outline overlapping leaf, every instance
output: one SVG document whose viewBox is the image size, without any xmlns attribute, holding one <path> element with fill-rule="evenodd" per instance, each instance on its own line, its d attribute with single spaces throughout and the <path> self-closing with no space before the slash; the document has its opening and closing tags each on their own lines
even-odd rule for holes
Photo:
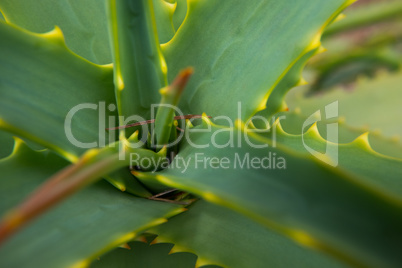
<svg viewBox="0 0 402 268">
<path fill-rule="evenodd" d="M 310 116 L 318 110 L 322 109 L 327 105 L 335 101 L 339 101 L 339 117 L 343 118 L 346 124 L 355 128 L 365 128 L 368 130 L 381 132 L 386 137 L 394 137 L 395 140 L 402 135 L 402 124 L 401 117 L 397 115 L 402 114 L 402 106 L 400 86 L 402 82 L 402 75 L 399 73 L 388 75 L 384 74 L 374 79 L 369 79 L 360 81 L 353 90 L 349 91 L 339 88 L 320 96 L 308 97 L 304 97 L 303 90 L 291 94 L 287 97 L 286 101 L 291 109 L 300 108 L 301 114 L 305 116 Z"/>
<path fill-rule="evenodd" d="M 36 33 L 44 33 L 52 30 L 55 26 L 59 26 L 62 30 L 66 38 L 66 42 L 69 48 L 79 55 L 97 64 L 107 64 L 112 62 L 106 15 L 106 7 L 103 1 L 95 0 L 60 0 L 56 1 L 50 0 L 39 0 L 35 1 L 23 0 L 4 0 L 0 2 L 0 8 L 8 21 L 21 27 Z"/>
<path fill-rule="evenodd" d="M 175 205 L 138 198 L 120 192 L 106 182 L 101 182 L 87 188 L 33 222 L 26 228 L 2 245 L 0 252 L 0 267 L 67 267 L 88 265 L 93 259 L 108 250 L 134 238 L 137 234 L 152 226 L 165 222 L 166 218 L 180 212 L 181 208 Z M 11 207 L 19 203 L 33 190 L 48 177 L 68 164 L 65 160 L 51 153 L 45 152 L 35 152 L 19 141 L 16 150 L 11 157 L 0 161 L 0 167 L 2 171 L 2 177 L 0 181 L 0 211 L 2 215 Z"/>
<path fill-rule="evenodd" d="M 144 179 L 154 179 L 167 185 L 195 193 L 211 202 L 228 207 L 244 214 L 270 227 L 307 246 L 321 250 L 352 264 L 373 267 L 389 267 L 401 265 L 402 261 L 398 252 L 402 235 L 399 227 L 402 222 L 402 204 L 385 191 L 372 187 L 357 177 L 350 176 L 342 171 L 333 169 L 310 158 L 302 157 L 280 147 L 272 148 L 272 142 L 254 134 L 245 134 L 239 129 L 222 128 L 214 127 L 205 133 L 194 133 L 190 135 L 191 143 L 184 145 L 173 163 L 171 168 L 156 174 L 148 173 L 137 173 Z M 217 145 L 194 149 L 194 145 L 207 145 L 211 143 Z M 268 144 L 268 148 L 256 150 L 256 146 L 264 146 Z M 189 168 L 185 168 L 183 162 L 188 160 Z M 235 141 L 232 147 L 230 141 Z"/>
<path fill-rule="evenodd" d="M 1 73 L 0 82 L 0 121 L 1 128 L 6 129 L 37 142 L 62 154 L 69 159 L 73 159 L 87 149 L 73 144 L 68 139 L 65 130 L 65 118 L 71 110 L 72 137 L 83 143 L 94 143 L 92 147 L 98 146 L 101 136 L 106 136 L 102 123 L 107 126 L 111 116 L 116 115 L 108 110 L 105 106 L 115 103 L 113 92 L 112 71 L 111 67 L 105 67 L 92 64 L 73 54 L 64 45 L 62 34 L 58 29 L 44 35 L 38 35 L 26 32 L 13 26 L 0 22 L 0 34 L 2 41 L 0 45 L 0 69 Z M 105 112 L 100 116 L 100 102 L 104 102 Z M 104 117 L 104 122 L 99 121 Z"/>
<path fill-rule="evenodd" d="M 115 99 L 113 90 L 112 67 L 95 65 L 71 53 L 65 46 L 61 32 L 57 29 L 45 35 L 38 35 L 26 32 L 13 26 L 0 22 L 0 33 L 2 41 L 0 45 L 0 127 L 17 135 L 35 142 L 55 151 L 71 161 L 75 161 L 89 147 L 103 146 L 116 139 L 114 131 L 108 136 L 105 127 L 117 125 Z M 109 180 L 122 190 L 127 189 L 131 192 L 141 195 L 146 192 L 134 179 L 128 180 L 124 177 L 116 176 Z"/>
<path fill-rule="evenodd" d="M 318 48 L 311 51 L 305 55 L 293 65 L 293 67 L 289 70 L 285 76 L 280 82 L 273 90 L 268 99 L 265 105 L 266 108 L 260 111 L 252 117 L 254 118 L 253 122 L 257 128 L 261 128 L 263 129 L 268 127 L 266 123 L 272 121 L 272 116 L 279 112 L 288 109 L 284 101 L 286 95 L 289 90 L 295 86 L 302 85 L 306 83 L 302 77 L 302 72 L 308 59 L 313 55 L 319 52 Z"/>
<path fill-rule="evenodd" d="M 113 46 L 114 78 L 116 96 L 119 114 L 124 120 L 132 116 L 137 116 L 136 121 L 143 121 L 149 119 L 150 115 L 151 105 L 159 103 L 160 98 L 159 91 L 162 87 L 167 86 L 166 69 L 166 65 L 160 49 L 152 1 L 142 0 L 137 1 L 123 0 L 108 0 L 108 8 L 109 26 L 111 30 L 111 38 Z M 119 123 L 124 124 L 123 119 Z M 159 5 L 164 4 L 159 1 Z"/>
<path fill-rule="evenodd" d="M 296 151 L 304 153 L 307 155 L 313 154 L 319 159 L 325 162 L 334 163 L 340 168 L 361 177 L 364 182 L 370 184 L 377 189 L 382 189 L 394 195 L 394 197 L 400 199 L 402 192 L 402 159 L 391 157 L 378 153 L 371 147 L 368 133 L 364 133 L 349 143 L 338 144 L 333 141 L 328 141 L 321 134 L 316 123 L 313 125 L 307 125 L 304 130 L 301 126 L 302 134 L 298 135 L 289 134 L 282 128 L 282 122 L 289 124 L 284 118 L 273 125 L 272 129 L 263 135 L 270 138 L 283 145 Z M 325 122 L 328 124 L 340 124 L 336 122 Z M 386 140 L 383 140 L 381 145 L 387 145 Z M 305 121 L 301 119 L 297 125 L 301 124 Z M 388 151 L 383 148 L 382 152 L 387 153 Z M 283 112 L 284 117 L 288 114 Z M 394 149 L 399 148 L 394 145 Z"/>
<path fill-rule="evenodd" d="M 402 204 L 388 192 L 388 186 L 398 193 L 400 185 L 393 185 L 384 180 L 387 186 L 377 189 L 364 180 L 330 168 L 309 158 L 296 155 L 281 147 L 262 150 L 257 150 L 247 143 L 246 137 L 261 146 L 273 143 L 256 135 L 245 135 L 240 128 L 228 129 L 213 127 L 215 131 L 221 130 L 217 136 L 201 133 L 190 135 L 198 143 L 207 144 L 215 137 L 219 144 L 226 144 L 232 136 L 244 146 L 229 146 L 223 149 L 215 147 L 194 150 L 190 144 L 183 145 L 171 168 L 158 174 L 138 175 L 143 177 L 195 193 L 214 203 L 234 209 L 270 227 L 307 246 L 321 250 L 352 264 L 377 267 L 400 266 L 402 261 L 398 251 L 401 246 Z M 318 50 L 320 35 L 324 27 L 335 18 L 350 1 L 274 1 L 241 1 L 231 2 L 206 0 L 202 1 L 190 0 L 187 18 L 172 41 L 164 46 L 171 80 L 182 67 L 196 66 L 196 75 L 187 92 L 182 107 L 185 113 L 206 113 L 210 115 L 225 115 L 232 119 L 246 119 L 262 108 L 272 92 L 283 93 L 296 82 L 299 69 L 294 73 L 289 71 L 305 63 L 301 59 Z M 0 70 L 7 75 L 1 78 L 0 123 L 2 127 L 47 146 L 73 161 L 83 150 L 72 147 L 64 137 L 62 120 L 67 112 L 78 100 L 113 103 L 110 68 L 97 66 L 84 61 L 68 52 L 56 32 L 45 37 L 29 34 L 0 23 L 0 33 L 5 41 L 0 47 L 2 66 L 11 66 L 13 71 Z M 96 211 L 106 210 L 109 216 L 117 212 L 125 214 L 122 218 L 117 217 L 104 221 L 117 229 L 136 228 L 130 221 L 123 223 L 116 220 L 132 215 L 130 210 L 108 202 L 128 204 L 137 208 L 150 203 L 144 200 L 131 204 L 133 199 L 123 195 L 105 200 L 104 192 L 108 185 L 100 183 L 86 190 L 74 205 L 87 198 L 102 199 L 106 204 Z M 228 158 L 232 164 L 244 157 L 264 159 L 272 165 L 268 170 L 252 168 L 228 168 L 209 166 L 205 168 L 197 166 L 197 152 L 202 156 Z M 79 246 L 75 252 L 70 245 L 63 249 L 74 253 L 74 258 L 56 261 L 66 265 L 83 264 L 110 245 L 116 245 L 116 237 L 109 233 L 108 239 L 100 241 L 89 238 L 85 240 L 94 244 Z M 98 138 L 97 114 L 84 114 L 74 122 L 77 137 L 89 141 Z M 168 210 L 158 210 L 159 204 L 151 208 L 163 213 L 142 216 L 141 221 L 133 220 L 140 231 L 154 218 L 167 218 Z M 37 235 L 33 229 L 27 229 L 7 245 L 11 251 L 27 237 Z M 353 171 L 362 176 L 382 176 L 383 170 L 371 174 L 360 165 Z M 35 253 L 42 249 L 32 240 L 24 246 L 24 251 Z M 283 94 L 279 94 L 274 100 L 272 113 L 279 110 Z M 3 261 L 7 264 L 25 261 L 11 254 Z M 56 230 L 47 234 L 43 239 L 59 239 L 60 232 Z M 394 163 L 392 177 L 386 177 L 394 182 L 398 175 L 398 162 Z M 181 23 L 184 11 L 177 12 L 179 19 L 172 18 L 175 27 Z M 190 168 L 180 167 L 180 159 L 190 160 Z M 85 228 L 93 230 L 93 222 L 86 218 Z M 47 214 L 44 219 L 50 220 L 66 218 Z M 62 251 L 59 247 L 50 251 L 55 257 Z M 240 100 L 244 109 L 239 114 L 236 108 Z M 81 217 L 94 216 L 87 210 L 83 210 Z M 99 235 L 100 229 L 96 229 L 97 233 L 94 239 L 104 239 Z M 286 87 L 275 92 L 282 81 Z M 45 260 L 39 258 L 32 266 L 38 265 Z M 40 74 L 44 72 L 50 73 L 45 80 Z M 61 225 L 67 232 L 71 226 Z M 150 92 L 155 96 L 157 87 Z M 78 233 L 74 231 L 74 238 L 78 239 Z M 48 89 L 48 84 L 58 90 Z M 131 100 L 126 98 L 127 108 Z M 323 149 L 319 143 L 315 149 Z M 353 156 L 356 150 L 347 152 Z M 96 206 L 104 204 L 96 200 Z M 41 219 L 32 226 L 42 223 Z M 292 80 L 286 80 L 289 73 Z M 231 137 L 230 130 L 236 131 Z M 9 172 L 22 172 L 14 169 Z"/>
<path fill-rule="evenodd" d="M 331 143 L 342 144 L 346 144 L 351 143 L 360 137 L 367 138 L 370 147 L 376 152 L 385 156 L 402 159 L 402 146 L 397 138 L 387 138 L 378 131 L 373 131 L 369 132 L 369 129 L 365 127 L 354 127 L 347 124 L 344 118 L 339 118 L 325 119 L 324 117 L 325 113 L 321 110 L 322 114 L 321 120 L 318 118 L 314 118 L 314 121 L 307 125 L 303 126 L 306 121 L 309 117 L 302 114 L 301 109 L 296 109 L 295 111 L 287 112 L 282 112 L 275 115 L 274 119 L 280 119 L 280 123 L 281 127 L 287 134 L 300 136 L 301 134 L 306 132 L 312 125 L 315 121 L 320 136 Z M 337 137 L 328 135 L 328 126 L 332 124 L 337 124 Z"/>
<path fill-rule="evenodd" d="M 242 1 L 188 1 L 188 11 L 186 19 L 170 43 L 163 46 L 163 50 L 168 67 L 170 81 L 183 68 L 190 66 L 195 67 L 195 74 L 184 94 L 181 107 L 184 113 L 192 113 L 199 114 L 204 112 L 212 116 L 226 115 L 233 120 L 238 118 L 247 119 L 257 111 L 262 109 L 270 93 L 296 62 L 306 54 L 320 46 L 319 38 L 325 26 L 335 19 L 342 9 L 352 1 L 301 1 L 268 1 L 264 0 Z M 242 111 L 237 110 L 238 101 L 242 103 Z"/>
</svg>

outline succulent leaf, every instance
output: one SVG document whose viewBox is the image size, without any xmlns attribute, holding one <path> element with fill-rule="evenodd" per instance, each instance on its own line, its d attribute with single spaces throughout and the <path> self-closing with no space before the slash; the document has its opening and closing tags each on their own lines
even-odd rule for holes
<svg viewBox="0 0 402 268">
<path fill-rule="evenodd" d="M 117 124 L 115 111 L 108 109 L 109 105 L 115 106 L 115 99 L 113 89 L 113 75 L 111 66 L 102 66 L 91 63 L 74 54 L 65 46 L 62 34 L 58 28 L 46 34 L 34 34 L 0 21 L 0 36 L 3 41 L 0 45 L 0 81 L 1 85 L 0 96 L 0 128 L 23 138 L 37 143 L 58 153 L 70 161 L 75 162 L 86 149 L 73 144 L 66 135 L 65 129 L 66 117 L 71 111 L 76 111 L 71 116 L 71 129 L 67 126 L 73 138 L 81 143 L 95 143 L 91 147 L 106 145 L 111 138 L 112 142 L 117 138 L 112 135 L 108 136 L 104 127 Z M 143 196 L 145 189 L 133 179 L 127 184 L 127 179 L 117 176 L 109 180 L 119 188 Z M 44 80 L 43 73 L 48 74 Z M 105 121 L 100 121 L 103 115 Z"/>
<path fill-rule="evenodd" d="M 243 146 L 227 146 L 223 149 L 212 147 L 194 149 L 188 145 L 183 145 L 171 168 L 158 173 L 137 173 L 136 175 L 144 179 L 157 180 L 166 185 L 196 194 L 208 201 L 240 212 L 306 246 L 323 251 L 351 264 L 370 267 L 387 266 L 396 266 L 402 262 L 397 249 L 401 246 L 402 202 L 382 189 L 376 189 L 358 178 L 340 170 L 332 168 L 309 157 L 299 155 L 280 146 L 273 147 L 271 141 L 253 133 L 243 133 L 241 128 L 222 128 L 219 137 L 215 136 L 216 143 L 222 145 L 228 144 L 229 140 L 240 141 Z M 213 138 L 210 133 L 197 133 L 191 135 L 191 140 L 203 145 L 209 144 Z M 220 159 L 229 157 L 230 169 L 208 161 L 206 157 Z M 252 159 L 256 158 L 262 160 L 266 157 L 265 168 L 252 168 Z M 186 170 L 181 163 L 182 159 L 189 160 L 189 166 Z M 263 146 L 268 144 L 269 148 L 256 149 L 254 145 Z M 216 132 L 219 128 L 212 125 L 212 132 Z M 246 168 L 239 168 L 245 161 Z M 198 165 L 212 165 L 204 168 Z M 247 142 L 246 137 L 251 142 L 252 146 Z M 233 168 L 236 162 L 238 168 Z"/>
<path fill-rule="evenodd" d="M 193 114 L 200 114 L 205 113 L 212 116 L 224 115 L 234 120 L 238 118 L 246 120 L 259 110 L 261 106 L 265 104 L 268 95 L 298 60 L 310 51 L 320 46 L 319 39 L 324 28 L 335 19 L 342 10 L 353 1 L 342 0 L 330 1 L 298 1 L 294 2 L 284 1 L 225 1 L 200 1 L 190 0 L 188 4 L 188 14 L 183 24 L 170 42 L 162 46 L 168 67 L 170 82 L 179 71 L 188 66 L 194 66 L 195 74 L 183 96 L 183 102 L 180 107 L 184 113 Z M 237 106 L 238 102 L 242 102 L 243 111 L 238 115 Z"/>
<path fill-rule="evenodd" d="M 0 249 L 0 267 L 62 267 L 83 266 L 87 265 L 94 259 L 105 252 L 132 239 L 138 234 L 155 225 L 166 221 L 166 219 L 182 211 L 179 206 L 135 197 L 131 195 L 121 193 L 104 180 L 91 186 L 78 193 L 68 200 L 44 215 L 6 242 Z M 6 211 L 23 200 L 26 196 L 48 177 L 67 165 L 67 161 L 52 153 L 33 151 L 20 141 L 18 141 L 14 152 L 10 157 L 0 161 L 2 176 L 0 182 L 0 214 L 4 215 Z M 20 252 L 25 252 L 22 258 Z"/>
<path fill-rule="evenodd" d="M 61 31 L 57 28 L 51 32 L 42 35 L 30 33 L 11 25 L 0 22 L 0 34 L 2 41 L 0 45 L 0 67 L 1 73 L 0 82 L 2 86 L 0 93 L 0 127 L 52 149 L 70 160 L 74 160 L 86 150 L 73 145 L 66 136 L 64 129 L 65 118 L 71 109 L 80 104 L 87 103 L 98 106 L 101 101 L 108 105 L 116 102 L 113 93 L 112 70 L 111 66 L 101 66 L 93 64 L 73 54 L 65 45 Z M 78 141 L 93 142 L 99 140 L 99 111 L 87 107 L 76 113 L 71 119 L 73 135 Z M 106 120 L 116 115 L 105 108 Z M 103 135 L 106 135 L 105 129 L 101 130 Z M 47 74 L 46 79 L 43 78 L 43 73 Z"/>
<path fill-rule="evenodd" d="M 114 77 L 115 89 L 119 115 L 126 119 L 132 116 L 142 116 L 145 120 L 150 119 L 151 105 L 159 103 L 160 98 L 159 90 L 167 85 L 167 71 L 164 59 L 161 53 L 156 26 L 152 1 L 144 0 L 133 1 L 131 0 L 108 0 L 109 4 L 109 23 L 113 45 Z M 121 125 L 128 124 L 120 120 Z"/>
<path fill-rule="evenodd" d="M 307 148 L 311 149 L 320 154 L 332 159 L 329 161 L 336 161 L 338 167 L 351 173 L 356 175 L 365 183 L 371 184 L 374 188 L 383 190 L 394 195 L 394 198 L 402 200 L 402 182 L 400 178 L 402 178 L 402 159 L 387 156 L 374 151 L 369 142 L 369 137 L 367 132 L 362 134 L 353 141 L 345 144 L 339 144 L 328 141 L 320 133 L 316 123 L 305 129 L 305 133 L 298 135 L 293 135 L 286 132 L 283 128 L 279 119 L 274 125 L 270 132 L 262 134 L 269 138 L 275 138 L 276 142 L 280 143 L 284 146 L 305 154 L 311 155 Z M 323 159 L 325 162 L 329 159 Z"/>
<path fill-rule="evenodd" d="M 321 109 L 326 105 L 335 101 L 339 101 L 339 117 L 344 118 L 346 124 L 358 128 L 366 128 L 366 131 L 380 131 L 385 137 L 397 139 L 402 136 L 402 117 L 391 115 L 398 114 L 402 114 L 401 94 L 400 86 L 402 82 L 402 73 L 397 73 L 393 74 L 382 74 L 374 79 L 370 79 L 360 80 L 356 86 L 350 91 L 346 91 L 342 88 L 338 88 L 319 96 L 304 97 L 303 90 L 296 91 L 287 97 L 286 101 L 291 110 L 299 108 L 302 115 L 308 116 Z"/>
<path fill-rule="evenodd" d="M 270 121 L 272 116 L 277 113 L 285 110 L 288 108 L 284 102 L 285 97 L 289 90 L 297 86 L 304 85 L 302 84 L 306 83 L 302 76 L 302 72 L 308 60 L 315 54 L 319 52 L 319 48 L 316 48 L 311 51 L 302 57 L 289 71 L 285 76 L 273 90 L 269 96 L 265 106 L 260 108 L 264 109 L 258 112 L 254 115 L 255 119 L 253 122 L 257 128 L 266 128 L 265 124 L 263 120 L 258 120 L 258 117 L 261 117 Z"/>
<path fill-rule="evenodd" d="M 343 144 L 351 143 L 361 136 L 366 134 L 371 148 L 376 152 L 383 155 L 395 158 L 402 159 L 402 146 L 398 140 L 399 139 L 388 138 L 384 137 L 380 132 L 372 131 L 371 132 L 365 127 L 361 128 L 349 126 L 345 123 L 343 118 L 327 119 L 322 118 L 321 121 L 315 122 L 321 137 L 323 137 L 326 141 L 334 143 Z M 300 108 L 294 111 L 286 112 L 282 112 L 275 115 L 276 118 L 281 118 L 280 125 L 284 132 L 290 135 L 295 135 L 299 136 L 303 133 L 305 133 L 314 122 L 303 130 L 303 125 L 308 117 L 301 114 Z M 337 139 L 333 139 L 330 135 L 327 135 L 328 131 L 327 126 L 330 124 L 338 124 L 338 135 Z"/>
<path fill-rule="evenodd" d="M 166 150 L 160 150 L 157 154 L 153 151 L 140 148 L 136 146 L 132 147 L 128 142 L 123 140 L 104 148 L 88 150 L 77 162 L 56 173 L 20 204 L 11 210 L 7 216 L 0 223 L 0 244 L 10 236 L 16 232 L 29 222 L 76 192 L 89 185 L 94 183 L 104 176 L 111 177 L 107 175 L 121 168 L 128 167 L 131 163 L 131 156 L 136 153 L 139 158 L 145 158 L 148 162 L 145 167 L 141 164 L 138 166 L 143 170 L 156 170 L 163 162 L 167 162 L 166 155 Z M 143 192 L 149 196 L 150 194 L 144 190 Z"/>
<path fill-rule="evenodd" d="M 35 1 L 23 0 L 5 0 L 0 2 L 0 8 L 8 22 L 12 23 L 30 31 L 38 33 L 42 33 L 49 32 L 57 26 L 61 28 L 65 36 L 67 46 L 73 51 L 86 59 L 98 64 L 108 64 L 112 62 L 112 58 L 107 27 L 106 11 L 106 7 L 102 1 L 98 0 L 60 0 L 56 1 L 50 0 L 39 0 Z"/>
</svg>

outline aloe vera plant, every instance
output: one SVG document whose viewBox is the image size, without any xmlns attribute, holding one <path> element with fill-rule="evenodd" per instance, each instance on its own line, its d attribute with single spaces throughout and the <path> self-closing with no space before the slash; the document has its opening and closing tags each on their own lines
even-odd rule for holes
<svg viewBox="0 0 402 268">
<path fill-rule="evenodd" d="M 0 213 L 0 267 L 7 267 L 386 267 L 400 267 L 402 263 L 402 149 L 398 138 L 402 133 L 399 59 L 395 59 L 394 73 L 380 75 L 373 80 L 359 80 L 352 94 L 340 89 L 306 97 L 305 91 L 319 91 L 327 78 L 331 86 L 345 81 L 342 70 L 350 67 L 328 60 L 324 74 L 320 64 L 311 64 L 318 77 L 313 87 L 289 92 L 292 88 L 307 84 L 302 74 L 309 59 L 325 51 L 321 39 L 326 28 L 342 18 L 341 12 L 355 1 L 349 0 L 276 1 L 272 0 L 176 0 L 36 0 L 1 0 L 0 39 Z M 400 4 L 396 2 L 390 7 L 373 8 L 373 14 L 330 27 L 328 36 L 365 24 L 401 14 Z"/>
</svg>

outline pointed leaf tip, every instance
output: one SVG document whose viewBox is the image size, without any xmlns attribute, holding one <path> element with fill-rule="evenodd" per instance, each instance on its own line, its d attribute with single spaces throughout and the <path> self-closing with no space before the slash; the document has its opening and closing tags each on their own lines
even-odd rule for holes
<svg viewBox="0 0 402 268">
<path fill-rule="evenodd" d="M 169 88 L 173 89 L 175 88 L 179 89 L 180 93 L 184 89 L 188 82 L 188 81 L 193 73 L 194 73 L 194 69 L 191 67 L 189 67 L 181 71 L 172 84 Z"/>
</svg>

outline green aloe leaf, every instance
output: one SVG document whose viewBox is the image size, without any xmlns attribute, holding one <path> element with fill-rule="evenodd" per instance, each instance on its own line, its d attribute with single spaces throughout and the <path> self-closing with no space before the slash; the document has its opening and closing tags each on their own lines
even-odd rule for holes
<svg viewBox="0 0 402 268">
<path fill-rule="evenodd" d="M 251 267 L 274 267 L 278 268 L 299 267 L 319 268 L 326 267 L 348 267 L 324 255 L 310 250 L 295 243 L 286 237 L 269 230 L 249 219 L 228 209 L 202 201 L 198 201 L 190 207 L 189 211 L 183 213 L 172 218 L 166 223 L 150 230 L 158 234 L 157 243 L 165 241 L 174 243 L 173 252 L 187 251 L 196 253 L 199 257 L 197 264 L 219 264 L 224 267 L 238 268 Z"/>
<path fill-rule="evenodd" d="M 183 100 L 180 106 L 184 113 L 200 114 L 204 112 L 212 116 L 224 115 L 234 120 L 238 118 L 247 119 L 257 111 L 263 109 L 270 93 L 298 60 L 311 51 L 320 47 L 320 36 L 325 27 L 334 20 L 343 9 L 353 1 L 342 0 L 328 1 L 317 0 L 308 2 L 302 1 L 263 1 L 259 0 L 245 1 L 238 0 L 234 1 L 188 1 L 188 13 L 186 19 L 172 40 L 168 43 L 162 46 L 169 72 L 169 81 L 173 79 L 180 70 L 188 66 L 194 66 L 195 74 L 183 96 Z M 238 101 L 242 103 L 243 110 L 239 112 L 237 108 Z"/>
<path fill-rule="evenodd" d="M 113 45 L 114 76 L 116 96 L 119 114 L 126 119 L 131 116 L 142 116 L 142 119 L 135 118 L 139 121 L 149 120 L 151 105 L 159 103 L 160 97 L 159 90 L 167 85 L 166 68 L 166 64 L 160 49 L 152 1 L 144 0 L 133 1 L 129 0 L 109 0 L 109 8 L 108 10 L 110 33 Z M 120 120 L 121 125 L 128 123 Z"/>
<path fill-rule="evenodd" d="M 311 51 L 305 55 L 298 61 L 297 61 L 280 82 L 273 90 L 269 97 L 265 106 L 266 108 L 255 115 L 254 116 L 253 124 L 258 128 L 267 128 L 266 121 L 272 121 L 271 118 L 273 115 L 277 113 L 287 109 L 287 107 L 284 101 L 285 97 L 289 90 L 294 87 L 302 85 L 306 83 L 302 76 L 302 72 L 306 64 L 308 59 L 313 55 L 319 52 L 318 48 Z M 261 120 L 260 121 L 261 117 L 268 120 Z"/>
<path fill-rule="evenodd" d="M 0 92 L 0 127 L 23 137 L 30 139 L 59 153 L 72 161 L 87 149 L 75 146 L 68 140 L 65 130 L 65 118 L 74 107 L 78 108 L 76 114 L 72 114 L 71 123 L 73 137 L 78 141 L 83 143 L 95 142 L 99 143 L 99 135 L 107 136 L 104 127 L 99 125 L 100 102 L 104 102 L 105 106 L 116 102 L 113 93 L 112 70 L 111 66 L 103 66 L 95 65 L 71 53 L 64 44 L 62 33 L 57 29 L 45 35 L 32 34 L 10 25 L 0 22 L 0 34 L 2 41 L 0 45 L 0 81 L 2 86 Z M 108 125 L 109 117 L 116 115 L 105 108 L 105 125 Z M 89 106 L 79 110 L 81 104 L 88 104 Z"/>
<path fill-rule="evenodd" d="M 0 267 L 79 267 L 87 265 L 94 259 L 105 252 L 132 239 L 138 234 L 152 226 L 165 222 L 167 218 L 182 211 L 179 206 L 135 197 L 118 191 L 109 184 L 103 181 L 91 186 L 76 194 L 68 200 L 42 216 L 9 240 L 0 248 Z M 34 152 L 19 140 L 14 153 L 10 157 L 0 161 L 0 167 L 2 171 L 2 178 L 0 182 L 0 213 L 4 214 L 8 209 L 17 204 L 48 177 L 67 165 L 67 161 L 49 152 Z M 20 252 L 24 252 L 24 258 L 21 258 Z"/>
<path fill-rule="evenodd" d="M 402 203 L 387 192 L 373 187 L 360 178 L 352 176 L 339 169 L 334 169 L 311 158 L 299 155 L 280 146 L 274 147 L 271 141 L 249 132 L 246 137 L 241 128 L 221 128 L 213 125 L 211 131 L 194 133 L 189 136 L 192 143 L 199 145 L 207 145 L 213 142 L 224 147 L 209 146 L 195 150 L 190 143 L 182 146 L 170 169 L 157 173 L 135 173 L 145 180 L 156 180 L 166 185 L 194 193 L 213 203 L 225 206 L 244 214 L 306 246 L 325 252 L 352 264 L 370 267 L 391 267 L 400 265 L 402 261 L 398 250 L 401 246 Z M 269 148 L 258 149 L 254 146 L 265 146 Z M 188 168 L 184 166 L 183 161 L 188 161 Z M 232 146 L 230 141 L 235 141 L 236 145 Z M 221 161 L 225 162 L 222 166 Z"/>
<path fill-rule="evenodd" d="M 128 243 L 129 249 L 125 248 L 118 248 L 100 257 L 99 260 L 95 260 L 90 266 L 92 268 L 104 268 L 117 267 L 122 268 L 137 267 L 141 268 L 150 267 L 177 268 L 194 268 L 197 260 L 197 256 L 193 254 L 184 252 L 169 254 L 174 245 L 166 243 L 162 243 L 150 245 L 147 243 L 135 241 Z"/>
<path fill-rule="evenodd" d="M 345 123 L 344 118 L 326 119 L 321 117 L 321 121 L 315 122 L 320 136 L 331 143 L 344 144 L 351 143 L 360 137 L 368 140 L 370 147 L 376 152 L 385 156 L 402 159 L 402 146 L 399 140 L 394 138 L 387 138 L 375 131 L 368 131 L 368 129 L 364 127 L 353 127 Z M 314 122 L 303 127 L 303 125 L 306 121 L 309 118 L 301 113 L 300 109 L 288 112 L 282 112 L 275 115 L 275 118 L 280 118 L 280 126 L 286 134 L 299 136 L 303 133 L 307 132 Z M 332 137 L 326 133 L 328 133 L 328 128 L 326 127 L 330 124 L 338 124 L 338 137 Z"/>
<path fill-rule="evenodd" d="M 360 80 L 352 90 L 348 91 L 341 88 L 337 88 L 324 94 L 317 96 L 304 97 L 305 89 L 294 91 L 285 99 L 291 110 L 299 108 L 302 115 L 309 116 L 321 109 L 326 105 L 339 100 L 339 117 L 343 118 L 346 124 L 354 127 L 382 133 L 386 137 L 392 137 L 396 140 L 402 136 L 402 117 L 393 115 L 402 114 L 402 107 L 401 103 L 402 91 L 399 89 L 402 82 L 402 73 L 388 74 L 383 73 L 374 79 Z"/>
<path fill-rule="evenodd" d="M 2 86 L 0 90 L 0 128 L 53 150 L 74 163 L 82 153 L 89 147 L 103 146 L 116 139 L 113 132 L 107 135 L 105 127 L 117 125 L 115 99 L 113 89 L 113 75 L 111 66 L 101 66 L 93 64 L 75 55 L 65 46 L 61 32 L 57 29 L 47 34 L 41 35 L 30 33 L 10 25 L 0 22 L 0 36 L 3 41 L 0 45 L 0 82 Z M 109 180 L 119 188 L 143 196 L 148 192 L 134 179 L 129 180 L 125 177 L 113 176 Z M 70 112 L 71 128 L 66 123 Z"/>
<path fill-rule="evenodd" d="M 107 64 L 112 62 L 107 26 L 106 11 L 105 5 L 103 1 L 95 0 L 60 0 L 56 1 L 50 0 L 38 0 L 33 2 L 28 0 L 4 0 L 0 2 L 0 8 L 7 20 L 7 21 L 33 32 L 40 33 L 51 31 L 55 26 L 59 26 L 62 30 L 65 36 L 67 46 L 79 55 L 97 64 Z"/>
<path fill-rule="evenodd" d="M 287 120 L 283 119 L 275 123 L 270 132 L 264 133 L 264 136 L 275 139 L 275 141 L 296 151 L 309 155 L 312 149 L 318 159 L 331 162 L 336 163 L 338 167 L 364 179 L 364 181 L 370 184 L 377 189 L 381 189 L 393 194 L 395 198 L 399 198 L 402 202 L 401 196 L 402 190 L 402 159 L 386 156 L 375 151 L 370 144 L 369 139 L 369 133 L 364 133 L 349 143 L 340 144 L 325 140 L 326 136 L 322 136 L 316 124 L 310 125 L 305 128 L 303 134 L 297 135 L 287 133 L 282 126 L 282 122 Z M 328 124 L 333 124 L 338 122 L 325 122 Z"/>
</svg>

